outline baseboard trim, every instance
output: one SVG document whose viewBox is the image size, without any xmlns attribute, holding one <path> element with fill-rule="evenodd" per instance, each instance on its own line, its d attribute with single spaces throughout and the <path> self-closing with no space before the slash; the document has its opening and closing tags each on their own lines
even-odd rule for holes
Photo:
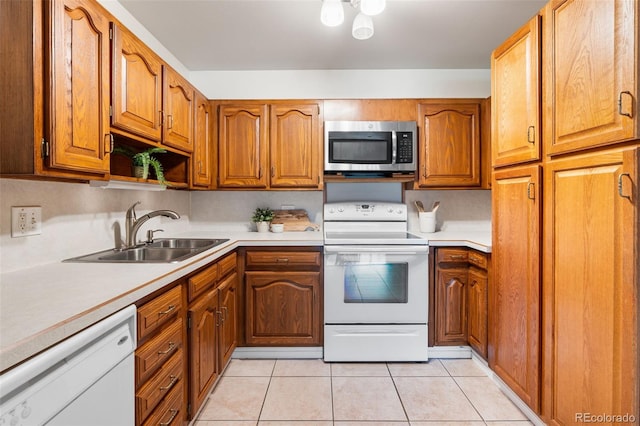
<svg viewBox="0 0 640 426">
<path fill-rule="evenodd" d="M 323 347 L 237 347 L 232 354 L 232 358 L 237 359 L 272 359 L 276 358 L 283 359 L 323 359 Z"/>
<path fill-rule="evenodd" d="M 428 347 L 428 356 L 431 360 L 431 358 L 445 359 L 462 358 L 471 358 L 471 348 L 468 346 L 435 346 L 433 347 Z"/>
</svg>

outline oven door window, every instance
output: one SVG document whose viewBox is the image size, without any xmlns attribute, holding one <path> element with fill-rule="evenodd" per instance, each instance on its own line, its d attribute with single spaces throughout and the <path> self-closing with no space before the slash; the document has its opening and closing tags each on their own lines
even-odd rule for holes
<svg viewBox="0 0 640 426">
<path fill-rule="evenodd" d="M 381 264 L 346 264 L 344 270 L 344 303 L 392 303 L 396 304 L 408 302 L 408 263 L 385 263 Z"/>
</svg>

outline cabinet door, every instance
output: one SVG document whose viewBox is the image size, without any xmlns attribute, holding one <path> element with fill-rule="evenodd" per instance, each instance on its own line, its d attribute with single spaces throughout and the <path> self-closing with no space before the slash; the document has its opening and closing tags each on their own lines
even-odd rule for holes
<svg viewBox="0 0 640 426">
<path fill-rule="evenodd" d="M 194 140 L 194 149 L 192 165 L 192 182 L 194 186 L 208 188 L 211 184 L 211 155 L 212 149 L 210 135 L 210 109 L 208 100 L 202 95 L 196 92 L 195 97 L 195 117 Z"/>
<path fill-rule="evenodd" d="M 493 242 L 492 252 L 493 276 L 489 313 L 489 365 L 534 411 L 539 409 L 540 345 L 540 245 L 541 208 L 540 166 L 528 166 L 495 172 L 492 187 L 492 210 Z"/>
<path fill-rule="evenodd" d="M 272 105 L 270 117 L 270 170 L 271 176 L 270 187 L 305 187 L 316 188 L 320 186 L 321 137 L 319 119 L 319 107 L 317 103 L 307 105 Z"/>
<path fill-rule="evenodd" d="M 468 341 L 470 346 L 476 350 L 483 358 L 487 359 L 487 329 L 488 279 L 486 271 L 470 266 L 468 278 L 468 311 L 467 319 Z"/>
<path fill-rule="evenodd" d="M 640 270 L 638 234 L 638 156 L 640 149 L 602 153 L 598 155 L 550 162 L 545 169 L 545 274 L 544 287 L 545 343 L 545 382 L 550 384 L 545 390 L 545 414 L 553 425 L 575 424 L 577 413 L 635 414 L 637 422 L 638 404 L 638 279 Z"/>
<path fill-rule="evenodd" d="M 545 30 L 544 34 L 546 58 L 549 66 L 545 68 L 545 130 L 546 152 L 552 155 L 634 139 L 640 136 L 638 115 L 638 13 L 640 7 L 637 0 L 602 0 L 594 1 L 572 0 L 550 2 L 545 9 Z"/>
<path fill-rule="evenodd" d="M 541 159 L 540 122 L 540 63 L 540 16 L 536 15 L 493 52 L 491 65 L 492 79 L 492 127 L 492 163 L 494 167 L 514 164 Z"/>
<path fill-rule="evenodd" d="M 438 104 L 419 104 L 420 127 L 419 160 L 419 175 L 418 186 L 423 187 L 474 187 L 480 185 L 480 102 L 458 103 L 453 102 Z"/>
<path fill-rule="evenodd" d="M 218 287 L 220 301 L 220 309 L 222 317 L 222 321 L 220 329 L 220 343 L 219 341 L 220 354 L 219 358 L 221 362 L 220 369 L 222 371 L 230 359 L 233 352 L 237 344 L 237 329 L 238 325 L 237 312 L 237 296 L 238 277 L 235 271 L 225 279 Z"/>
<path fill-rule="evenodd" d="M 268 121 L 267 105 L 262 104 L 254 105 L 241 106 L 221 105 L 219 112 L 219 187 L 243 187 L 266 188 L 268 180 L 267 164 L 268 160 Z"/>
<path fill-rule="evenodd" d="M 158 56 L 131 33 L 117 24 L 113 24 L 113 38 L 112 43 L 113 55 L 112 78 L 112 110 L 111 125 L 115 128 L 120 129 L 151 140 L 160 142 L 162 134 L 162 62 Z"/>
<path fill-rule="evenodd" d="M 193 135 L 194 95 L 195 93 L 193 87 L 182 77 L 169 67 L 163 66 L 163 108 L 164 112 L 163 135 L 163 144 L 188 152 L 193 152 Z"/>
<path fill-rule="evenodd" d="M 251 345 L 322 345 L 321 334 L 322 320 L 320 316 L 321 303 L 320 298 L 320 272 L 288 272 L 253 271 L 245 273 L 246 297 L 246 342 Z"/>
<path fill-rule="evenodd" d="M 435 333 L 435 345 L 467 345 L 466 305 L 467 301 L 467 267 L 443 268 L 439 265 L 436 270 L 436 302 L 435 310 L 436 322 Z"/>
<path fill-rule="evenodd" d="M 219 373 L 218 365 L 218 347 L 217 337 L 221 314 L 218 311 L 219 298 L 217 289 L 212 289 L 200 298 L 188 309 L 189 323 L 189 353 L 190 379 L 189 383 L 190 401 L 192 405 L 191 414 L 196 412 L 208 394 Z"/>
<path fill-rule="evenodd" d="M 50 28 L 50 41 L 46 59 L 48 76 L 47 87 L 49 100 L 45 126 L 46 139 L 50 142 L 48 167 L 104 174 L 109 172 L 109 153 L 110 149 L 109 126 L 109 68 L 110 64 L 109 49 L 109 20 L 98 6 L 79 0 L 65 0 L 46 3 Z"/>
</svg>

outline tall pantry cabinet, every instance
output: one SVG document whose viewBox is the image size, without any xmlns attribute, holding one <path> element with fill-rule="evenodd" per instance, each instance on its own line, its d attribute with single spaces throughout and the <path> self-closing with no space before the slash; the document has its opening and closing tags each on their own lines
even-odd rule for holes
<svg viewBox="0 0 640 426">
<path fill-rule="evenodd" d="M 525 160 L 526 144 L 516 141 L 516 132 L 508 132 L 514 121 L 526 124 L 522 117 L 505 123 L 511 113 L 527 111 L 524 97 L 511 109 L 509 90 L 519 91 L 518 82 L 499 61 L 510 39 L 494 52 L 492 67 L 493 104 L 497 111 L 493 128 L 494 174 L 493 195 L 495 290 L 491 295 L 489 361 L 496 372 L 548 425 L 576 424 L 589 413 L 613 416 L 608 424 L 620 424 L 625 414 L 635 416 L 636 425 L 640 417 L 638 378 L 638 333 L 639 231 L 638 192 L 640 154 L 638 108 L 639 3 L 634 0 L 551 0 L 541 12 L 541 61 L 543 65 L 538 87 L 542 88 L 541 162 L 534 157 Z M 519 335 L 510 328 L 523 329 L 527 316 L 522 314 L 519 321 L 504 327 L 512 305 L 537 296 L 528 306 L 529 312 L 539 314 L 539 333 Z M 513 214 L 515 207 L 524 204 L 528 198 L 537 202 L 543 219 Z M 525 270 L 537 272 L 541 284 L 536 291 L 527 291 Z M 539 256 L 518 256 L 511 250 L 532 245 L 541 243 Z M 539 384 L 523 393 L 524 366 L 532 366 L 531 377 Z M 526 348 L 525 357 L 509 363 L 505 355 L 515 347 Z M 509 191 L 506 182 L 527 191 L 527 196 Z M 539 226 L 541 239 L 524 229 Z M 541 182 L 535 182 L 527 171 L 538 173 Z M 521 378 L 515 386 L 509 380 L 513 378 Z M 529 337 L 535 338 L 537 345 L 530 344 Z M 518 163 L 523 167 L 503 167 Z"/>
</svg>

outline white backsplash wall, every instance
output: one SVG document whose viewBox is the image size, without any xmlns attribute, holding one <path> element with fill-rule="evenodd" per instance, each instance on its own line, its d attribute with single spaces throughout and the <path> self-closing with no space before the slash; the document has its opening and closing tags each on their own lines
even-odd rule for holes
<svg viewBox="0 0 640 426">
<path fill-rule="evenodd" d="M 411 231 L 419 228 L 418 216 L 414 201 L 421 200 L 426 210 L 431 210 L 432 206 L 435 201 L 440 201 L 440 205 L 437 211 L 436 231 L 440 231 L 445 222 L 452 224 L 456 223 L 479 222 L 485 223 L 487 227 L 490 227 L 491 215 L 491 190 L 411 190 L 405 192 L 405 202 L 408 206 L 409 217 L 408 218 L 408 226 Z"/>
<path fill-rule="evenodd" d="M 292 206 L 296 209 L 305 209 L 312 223 L 322 224 L 323 191 L 211 191 L 209 192 L 192 192 L 191 199 L 191 225 L 195 226 L 242 231 L 255 230 L 254 226 L 251 221 L 251 217 L 256 207 L 268 207 L 274 210 L 282 209 L 284 205 Z"/>
<path fill-rule="evenodd" d="M 124 240 L 124 222 L 126 210 L 136 201 L 141 201 L 136 210 L 138 217 L 156 209 L 169 209 L 178 212 L 181 217 L 178 221 L 163 217 L 156 217 L 147 222 L 138 233 L 138 239 L 145 239 L 147 229 L 164 229 L 165 233 L 158 233 L 157 237 L 179 233 L 188 228 L 190 219 L 190 193 L 186 191 L 169 190 L 157 192 L 91 188 L 88 184 L 81 183 L 51 182 L 11 179 L 0 179 L 0 269 L 3 273 L 18 270 L 115 247 L 117 232 Z M 42 235 L 11 238 L 11 206 L 42 206 Z"/>
</svg>

